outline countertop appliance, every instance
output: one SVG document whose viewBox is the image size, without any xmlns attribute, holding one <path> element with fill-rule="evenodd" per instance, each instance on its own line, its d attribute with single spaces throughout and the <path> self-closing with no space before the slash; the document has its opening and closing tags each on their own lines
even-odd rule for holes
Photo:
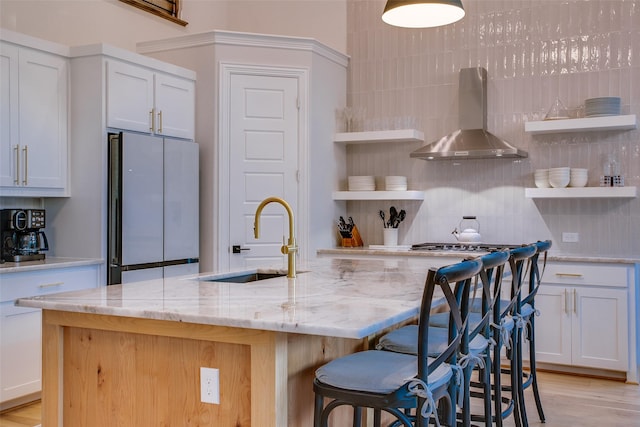
<svg viewBox="0 0 640 427">
<path fill-rule="evenodd" d="M 46 235 L 42 230 L 45 226 L 45 219 L 46 215 L 44 209 L 3 209 L 0 213 L 0 223 L 2 243 L 2 259 L 5 261 L 16 262 L 40 260 L 45 259 L 45 254 L 41 252 L 49 249 L 48 241 Z"/>
<path fill-rule="evenodd" d="M 125 132 L 108 134 L 109 158 L 107 247 L 108 261 L 107 284 L 112 285 L 186 274 L 198 274 L 199 238 L 199 189 L 198 144 L 193 142 Z"/>
</svg>

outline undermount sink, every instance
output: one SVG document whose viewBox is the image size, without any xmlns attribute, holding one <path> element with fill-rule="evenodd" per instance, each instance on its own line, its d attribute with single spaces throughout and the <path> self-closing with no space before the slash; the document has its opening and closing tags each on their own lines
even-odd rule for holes
<svg viewBox="0 0 640 427">
<path fill-rule="evenodd" d="M 286 276 L 288 273 L 258 272 L 251 273 L 242 273 L 237 275 L 218 277 L 211 277 L 200 279 L 204 281 L 220 282 L 243 283 L 247 283 L 257 281 Z"/>
</svg>

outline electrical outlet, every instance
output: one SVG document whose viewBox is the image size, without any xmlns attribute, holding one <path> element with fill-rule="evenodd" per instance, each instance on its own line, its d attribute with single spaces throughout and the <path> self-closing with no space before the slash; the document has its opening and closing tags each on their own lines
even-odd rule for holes
<svg viewBox="0 0 640 427">
<path fill-rule="evenodd" d="M 201 400 L 202 403 L 220 404 L 219 372 L 219 369 L 202 367 L 200 369 Z"/>
<path fill-rule="evenodd" d="M 579 242 L 579 233 L 562 232 L 562 241 L 565 242 L 570 243 L 574 243 Z"/>
</svg>

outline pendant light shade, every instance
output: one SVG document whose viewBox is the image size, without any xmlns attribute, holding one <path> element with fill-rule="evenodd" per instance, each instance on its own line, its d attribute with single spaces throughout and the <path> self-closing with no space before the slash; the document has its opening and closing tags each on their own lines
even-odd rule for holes
<svg viewBox="0 0 640 427">
<path fill-rule="evenodd" d="M 458 21 L 464 17 L 465 13 L 461 0 L 388 0 L 381 19 L 388 24 L 399 27 L 416 28 L 426 28 L 447 25 Z"/>
</svg>

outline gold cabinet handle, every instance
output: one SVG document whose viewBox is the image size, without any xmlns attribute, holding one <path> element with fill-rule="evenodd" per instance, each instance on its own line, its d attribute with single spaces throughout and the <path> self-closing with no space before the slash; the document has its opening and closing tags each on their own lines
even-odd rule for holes
<svg viewBox="0 0 640 427">
<path fill-rule="evenodd" d="M 19 145 L 14 146 L 15 154 L 16 168 L 15 175 L 14 184 L 19 185 L 20 167 L 20 160 Z"/>
<path fill-rule="evenodd" d="M 564 302 L 565 314 L 569 314 L 569 310 L 567 305 L 568 301 L 567 293 L 567 289 L 565 287 L 564 292 Z"/>
<path fill-rule="evenodd" d="M 51 283 L 39 285 L 40 290 L 41 289 L 45 289 L 54 287 L 58 287 L 64 285 L 64 282 L 53 282 L 55 283 Z"/>
<path fill-rule="evenodd" d="M 24 174 L 23 183 L 25 186 L 28 185 L 28 146 L 25 145 L 23 149 L 24 157 Z"/>
<path fill-rule="evenodd" d="M 573 311 L 577 316 L 577 290 L 575 289 L 573 289 Z"/>
<path fill-rule="evenodd" d="M 162 119 L 162 111 L 161 109 L 158 113 L 158 133 L 162 133 L 162 126 L 163 128 Z"/>
<path fill-rule="evenodd" d="M 150 117 L 150 126 L 149 128 L 150 132 L 153 132 L 155 127 L 155 123 L 154 110 L 153 108 L 149 113 Z"/>
<path fill-rule="evenodd" d="M 556 276 L 563 277 L 583 277 L 583 275 L 579 273 L 556 273 L 555 272 Z"/>
</svg>

